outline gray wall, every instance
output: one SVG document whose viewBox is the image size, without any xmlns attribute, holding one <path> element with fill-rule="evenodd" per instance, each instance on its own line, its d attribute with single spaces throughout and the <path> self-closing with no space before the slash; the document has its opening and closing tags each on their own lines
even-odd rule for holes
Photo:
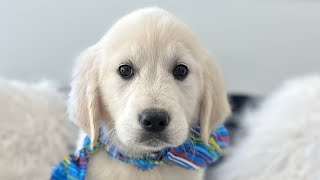
<svg viewBox="0 0 320 180">
<path fill-rule="evenodd" d="M 10 78 L 21 79 L 31 81 L 40 79 L 44 77 L 55 80 L 59 83 L 67 84 L 70 79 L 70 71 L 73 59 L 85 48 L 97 41 L 116 19 L 125 13 L 138 8 L 153 5 L 157 5 L 172 12 L 185 21 L 198 35 L 203 44 L 214 54 L 224 73 L 227 86 L 230 91 L 241 91 L 257 93 L 264 93 L 275 87 L 279 82 L 290 77 L 320 70 L 320 1 L 280 1 L 244 0 L 224 1 L 218 0 L 196 1 L 149 0 L 122 1 L 116 0 L 110 1 L 68 0 L 42 0 L 8 1 L 0 0 L 0 75 Z"/>
</svg>

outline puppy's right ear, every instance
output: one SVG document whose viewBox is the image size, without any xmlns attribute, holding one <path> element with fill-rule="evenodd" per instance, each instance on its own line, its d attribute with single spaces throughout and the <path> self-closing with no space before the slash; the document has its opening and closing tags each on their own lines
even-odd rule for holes
<svg viewBox="0 0 320 180">
<path fill-rule="evenodd" d="M 96 47 L 91 47 L 84 51 L 77 60 L 76 63 L 73 74 L 73 79 L 71 85 L 71 90 L 69 96 L 69 114 L 72 120 L 78 124 L 83 131 L 89 135 L 91 140 L 92 144 L 95 144 L 97 140 L 99 132 L 100 108 L 99 96 L 98 79 L 97 63 L 96 61 L 97 51 Z"/>
</svg>

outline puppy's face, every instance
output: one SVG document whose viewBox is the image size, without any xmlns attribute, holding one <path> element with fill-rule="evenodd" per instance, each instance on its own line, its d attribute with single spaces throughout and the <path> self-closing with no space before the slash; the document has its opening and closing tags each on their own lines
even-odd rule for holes
<svg viewBox="0 0 320 180">
<path fill-rule="evenodd" d="M 120 19 L 99 43 L 85 53 L 83 63 L 76 71 L 71 94 L 71 98 L 74 108 L 71 113 L 75 114 L 75 118 L 80 119 L 80 126 L 93 137 L 97 138 L 97 130 L 100 124 L 106 130 L 100 139 L 107 135 L 116 145 L 129 152 L 141 153 L 157 151 L 167 147 L 175 147 L 186 141 L 191 128 L 198 122 L 199 117 L 204 120 L 200 125 L 209 129 L 228 113 L 228 108 L 222 84 L 218 81 L 205 83 L 204 73 L 208 75 L 209 71 L 213 71 L 213 76 L 217 75 L 216 69 L 212 68 L 212 62 L 206 62 L 204 52 L 193 35 L 184 24 L 168 13 L 162 10 L 147 9 L 134 12 Z M 210 85 L 209 90 L 213 88 L 215 82 L 218 90 L 212 90 L 216 97 L 216 103 L 222 103 L 218 107 L 214 107 L 213 98 L 210 93 L 206 93 L 206 84 Z M 212 115 L 216 115 L 218 119 L 213 119 L 212 123 L 208 123 Z M 77 97 L 80 91 L 87 101 Z M 87 82 L 86 87 L 77 87 L 83 85 L 83 81 Z M 82 111 L 81 107 L 86 107 L 87 111 Z M 211 112 L 210 108 L 217 109 Z"/>
<path fill-rule="evenodd" d="M 109 60 L 103 60 L 101 65 L 102 69 L 100 76 L 100 91 L 105 105 L 108 109 L 112 121 L 109 128 L 114 128 L 113 138 L 117 139 L 122 144 L 127 148 L 132 148 L 138 151 L 150 150 L 155 151 L 170 146 L 177 146 L 181 144 L 186 140 L 190 127 L 197 119 L 201 90 L 201 82 L 198 64 L 182 40 L 174 39 L 166 34 L 161 34 L 159 27 L 148 27 L 147 32 L 139 33 L 134 33 L 127 37 L 125 43 L 119 47 L 115 47 L 113 51 L 106 53 Z M 145 38 L 146 34 L 152 36 L 152 38 Z"/>
</svg>

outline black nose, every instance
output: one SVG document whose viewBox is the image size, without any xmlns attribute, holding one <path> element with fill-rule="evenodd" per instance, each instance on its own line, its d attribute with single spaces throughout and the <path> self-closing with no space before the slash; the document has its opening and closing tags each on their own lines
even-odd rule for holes
<svg viewBox="0 0 320 180">
<path fill-rule="evenodd" d="M 156 109 L 152 108 L 153 109 L 147 109 L 143 111 L 139 114 L 139 121 L 140 123 L 143 127 L 145 129 L 148 131 L 153 132 L 160 132 L 164 130 L 167 126 L 169 124 L 170 118 L 168 112 L 164 110 L 160 109 Z"/>
</svg>

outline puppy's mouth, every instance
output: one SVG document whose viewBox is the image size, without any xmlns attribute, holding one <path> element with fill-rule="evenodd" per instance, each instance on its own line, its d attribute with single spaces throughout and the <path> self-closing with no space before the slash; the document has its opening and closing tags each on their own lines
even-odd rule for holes
<svg viewBox="0 0 320 180">
<path fill-rule="evenodd" d="M 169 147 L 171 143 L 170 143 L 169 139 L 165 133 L 143 133 L 140 137 L 138 141 L 138 144 L 152 148 L 162 148 Z"/>
</svg>

